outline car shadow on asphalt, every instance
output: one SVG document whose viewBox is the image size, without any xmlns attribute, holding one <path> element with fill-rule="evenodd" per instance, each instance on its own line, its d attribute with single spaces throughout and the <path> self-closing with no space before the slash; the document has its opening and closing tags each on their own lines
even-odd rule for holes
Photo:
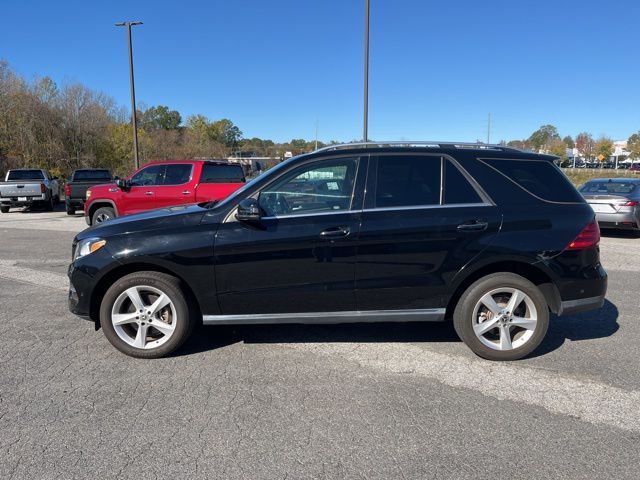
<svg viewBox="0 0 640 480">
<path fill-rule="evenodd" d="M 619 229 L 621 230 L 607 229 L 601 229 L 601 237 L 613 238 L 636 239 L 640 238 L 640 232 L 635 230 L 625 230 Z"/>
<path fill-rule="evenodd" d="M 421 343 L 460 342 L 451 322 L 421 322 L 395 323 L 362 323 L 319 325 L 286 324 L 274 325 L 250 325 L 200 326 L 182 348 L 175 352 L 174 356 L 183 356 L 213 350 L 241 342 L 249 344 L 292 343 Z M 552 316 L 547 335 L 541 345 L 528 358 L 536 357 L 558 349 L 566 340 L 575 341 L 588 340 L 607 337 L 612 335 L 620 328 L 617 322 L 618 308 L 606 299 L 602 309 L 565 317 Z"/>
</svg>

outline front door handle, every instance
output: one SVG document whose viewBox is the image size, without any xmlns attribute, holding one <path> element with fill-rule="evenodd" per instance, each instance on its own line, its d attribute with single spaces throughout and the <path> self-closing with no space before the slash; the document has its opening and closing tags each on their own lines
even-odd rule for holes
<svg viewBox="0 0 640 480">
<path fill-rule="evenodd" d="M 188 195 L 192 193 L 191 192 L 187 190 L 180 192 L 184 195 Z"/>
<path fill-rule="evenodd" d="M 486 230 L 488 226 L 488 222 L 484 220 L 477 219 L 469 221 L 457 226 L 457 231 L 482 231 Z"/>
<path fill-rule="evenodd" d="M 150 196 L 154 194 L 154 192 L 152 191 L 147 191 L 146 190 L 145 195 Z"/>
<path fill-rule="evenodd" d="M 335 227 L 329 228 L 320 232 L 319 237 L 325 239 L 330 239 L 347 237 L 350 233 L 350 228 L 345 226 Z"/>
</svg>

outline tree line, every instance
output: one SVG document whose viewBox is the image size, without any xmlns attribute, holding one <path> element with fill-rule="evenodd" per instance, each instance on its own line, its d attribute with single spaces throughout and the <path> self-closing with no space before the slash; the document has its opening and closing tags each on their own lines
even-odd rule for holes
<svg viewBox="0 0 640 480">
<path fill-rule="evenodd" d="M 75 168 L 104 167 L 121 176 L 130 173 L 133 167 L 133 142 L 129 113 L 106 94 L 92 90 L 77 82 L 59 86 L 49 77 L 38 77 L 29 81 L 16 74 L 5 61 L 0 60 L 0 174 L 10 168 L 32 167 L 48 169 L 54 176 L 67 177 Z M 190 116 L 184 121 L 179 112 L 163 105 L 137 109 L 139 155 L 142 164 L 154 159 L 205 158 L 222 158 L 237 154 L 273 157 L 281 157 L 288 151 L 294 155 L 315 149 L 316 143 L 302 139 L 294 139 L 284 144 L 261 138 L 244 138 L 241 129 L 229 119 L 211 120 L 200 114 Z"/>
<path fill-rule="evenodd" d="M 600 161 L 607 161 L 613 154 L 615 150 L 614 140 L 606 136 L 602 136 L 595 140 L 589 132 L 582 132 L 573 137 L 569 135 L 561 137 L 556 127 L 552 125 L 543 125 L 524 140 L 514 140 L 503 143 L 509 146 L 525 150 L 548 153 L 559 157 L 563 160 L 567 160 L 567 149 L 576 149 L 581 158 L 588 160 L 603 159 Z M 631 135 L 627 141 L 627 150 L 631 159 L 640 159 L 640 131 Z M 620 161 L 625 159 L 620 157 Z"/>
</svg>

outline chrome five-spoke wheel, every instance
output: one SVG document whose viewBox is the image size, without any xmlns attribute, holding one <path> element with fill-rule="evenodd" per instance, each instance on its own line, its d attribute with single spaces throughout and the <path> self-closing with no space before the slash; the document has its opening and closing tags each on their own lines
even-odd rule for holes
<svg viewBox="0 0 640 480">
<path fill-rule="evenodd" d="M 549 309 L 546 299 L 539 287 L 523 276 L 510 272 L 497 272 L 478 279 L 465 290 L 458 300 L 453 315 L 453 322 L 457 333 L 472 351 L 481 357 L 493 360 L 515 360 L 525 357 L 538 347 L 546 334 L 549 321 Z"/>
<path fill-rule="evenodd" d="M 527 294 L 516 288 L 499 288 L 491 291 L 482 296 L 475 306 L 473 313 L 473 330 L 478 339 L 487 347 L 498 350 L 510 350 L 521 347 L 531 339 L 536 328 L 538 315 L 534 302 Z"/>
<path fill-rule="evenodd" d="M 118 296 L 112 308 L 111 317 L 112 324 L 118 337 L 131 346 L 142 349 L 156 348 L 167 342 L 174 333 L 177 320 L 177 315 L 175 307 L 168 295 L 157 288 L 145 285 L 131 287 L 127 289 Z"/>
<path fill-rule="evenodd" d="M 164 273 L 152 271 L 142 271 L 129 274 L 117 280 L 106 292 L 100 305 L 100 323 L 107 338 L 114 346 L 127 355 L 140 358 L 158 358 L 172 353 L 183 344 L 192 331 L 196 317 L 190 309 L 180 282 L 177 278 Z"/>
</svg>

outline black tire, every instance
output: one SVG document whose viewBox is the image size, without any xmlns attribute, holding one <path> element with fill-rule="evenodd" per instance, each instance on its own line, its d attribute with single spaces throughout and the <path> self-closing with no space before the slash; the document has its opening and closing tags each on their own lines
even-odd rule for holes
<svg viewBox="0 0 640 480">
<path fill-rule="evenodd" d="M 66 214 L 72 216 L 70 215 L 75 215 L 75 209 L 72 207 L 68 205 L 66 207 Z"/>
<path fill-rule="evenodd" d="M 107 221 L 116 217 L 114 209 L 110 207 L 99 207 L 93 214 L 91 218 L 91 224 L 93 225 Z"/>
<path fill-rule="evenodd" d="M 50 199 L 45 201 L 45 209 L 48 211 L 53 211 L 55 207 L 55 197 L 52 196 L 49 198 Z"/>
<path fill-rule="evenodd" d="M 463 342 L 477 355 L 486 359 L 500 361 L 508 361 L 520 359 L 528 355 L 538 347 L 546 335 L 549 322 L 549 309 L 544 296 L 537 286 L 522 276 L 507 272 L 502 272 L 489 275 L 478 280 L 468 287 L 459 299 L 454 311 L 453 320 L 455 330 Z M 531 299 L 537 313 L 537 320 L 535 328 L 529 340 L 519 347 L 508 350 L 496 350 L 484 344 L 476 335 L 473 329 L 474 318 L 474 309 L 482 297 L 487 293 L 501 288 L 515 288 L 523 292 Z M 521 333 L 522 329 L 516 329 L 516 335 Z"/>
<path fill-rule="evenodd" d="M 3 213 L 9 213 L 10 209 L 10 207 L 8 206 L 1 206 L 0 208 L 0 212 Z"/>
<path fill-rule="evenodd" d="M 108 290 L 103 298 L 100 308 L 100 323 L 106 337 L 113 346 L 124 354 L 137 358 L 158 358 L 166 356 L 177 350 L 189 337 L 193 329 L 195 322 L 194 312 L 190 311 L 187 302 L 186 297 L 180 286 L 180 282 L 177 278 L 163 273 L 151 271 L 143 271 L 126 275 L 114 283 Z M 152 287 L 161 291 L 167 295 L 173 304 L 176 313 L 175 322 L 175 329 L 167 341 L 160 346 L 147 349 L 137 348 L 129 344 L 121 338 L 116 331 L 111 320 L 111 312 L 118 297 L 129 288 L 143 286 Z M 130 328 L 135 329 L 136 324 L 131 324 Z M 154 324 L 148 323 L 149 328 Z"/>
</svg>

